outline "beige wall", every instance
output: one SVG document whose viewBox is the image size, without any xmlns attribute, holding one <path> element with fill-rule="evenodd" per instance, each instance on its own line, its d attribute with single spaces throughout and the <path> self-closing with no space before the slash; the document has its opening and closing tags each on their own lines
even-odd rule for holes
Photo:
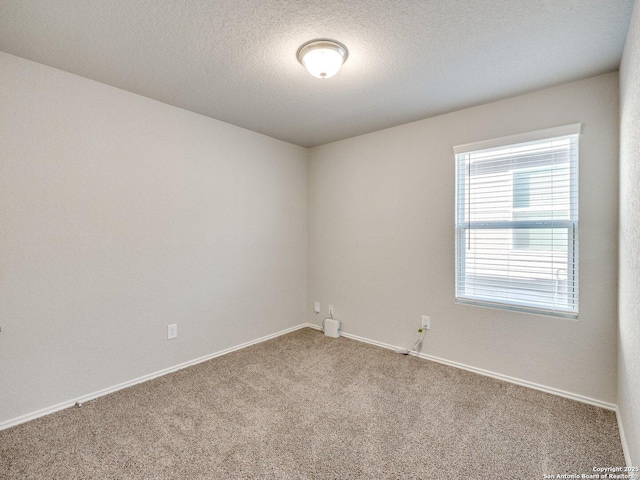
<svg viewBox="0 0 640 480">
<path fill-rule="evenodd" d="M 620 153 L 620 257 L 619 297 L 618 403 L 630 457 L 634 466 L 640 466 L 640 5 L 636 3 L 620 69 L 620 128 L 621 132 Z"/>
<path fill-rule="evenodd" d="M 0 52 L 0 328 L 0 422 L 249 341 L 300 324 L 304 316 L 306 289 L 306 226 L 307 150 L 302 148 Z M 167 341 L 167 324 L 178 323 L 178 339 Z"/>
<path fill-rule="evenodd" d="M 430 315 L 432 324 L 423 353 L 610 403 L 616 403 L 616 377 L 618 142 L 618 74 L 612 73 L 313 148 L 309 165 L 309 262 L 307 320 L 318 324 L 327 311 L 327 304 L 332 304 L 345 332 L 393 345 L 410 346 L 416 337 L 421 315 Z M 454 156 L 451 148 L 455 145 L 577 122 L 585 125 L 580 141 L 580 315 L 577 321 L 459 305 L 454 303 Z M 322 315 L 313 316 L 313 301 L 322 302 Z"/>
</svg>

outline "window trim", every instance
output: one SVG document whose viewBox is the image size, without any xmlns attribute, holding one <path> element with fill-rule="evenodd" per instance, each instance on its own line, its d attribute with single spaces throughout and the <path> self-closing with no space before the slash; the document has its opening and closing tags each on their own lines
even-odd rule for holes
<svg viewBox="0 0 640 480">
<path fill-rule="evenodd" d="M 506 136 L 459 145 L 452 148 L 455 155 L 463 153 L 468 153 L 474 151 L 506 146 L 514 144 L 523 143 L 565 136 L 576 135 L 583 133 L 583 123 L 576 123 L 524 133 Z"/>
<path fill-rule="evenodd" d="M 578 319 L 579 297 L 577 291 L 575 298 L 575 312 L 534 306 L 520 305 L 469 298 L 459 295 L 459 286 L 460 250 L 464 249 L 465 235 L 461 234 L 458 226 L 459 214 L 459 188 L 460 176 L 457 155 L 530 142 L 568 136 L 578 136 L 576 147 L 579 159 L 579 136 L 583 131 L 583 123 L 572 124 L 464 144 L 452 147 L 456 163 L 455 172 L 455 239 L 455 300 L 456 304 L 471 305 L 510 311 L 522 312 L 531 314 L 572 319 Z M 578 233 L 578 206 L 572 204 L 571 220 L 559 221 L 491 221 L 469 222 L 463 232 L 474 226 L 485 228 L 512 228 L 515 223 L 520 228 L 547 228 L 551 226 L 563 228 L 567 228 L 574 240 L 572 249 L 573 267 L 572 284 L 578 283 L 578 247 L 577 243 Z M 578 187 L 578 161 L 575 166 L 576 181 L 571 184 L 572 195 L 578 198 L 575 191 Z"/>
</svg>

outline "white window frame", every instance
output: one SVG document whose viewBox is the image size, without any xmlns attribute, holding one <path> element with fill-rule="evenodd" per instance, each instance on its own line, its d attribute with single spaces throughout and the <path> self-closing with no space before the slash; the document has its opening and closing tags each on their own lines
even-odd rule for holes
<svg viewBox="0 0 640 480">
<path fill-rule="evenodd" d="M 465 206 L 460 204 L 465 194 L 460 192 L 461 182 L 464 178 L 459 171 L 460 155 L 501 147 L 507 147 L 530 142 L 562 137 L 577 136 L 576 145 L 576 153 L 579 158 L 579 136 L 584 126 L 580 123 L 568 125 L 460 145 L 453 148 L 456 165 L 456 183 L 455 187 L 456 197 L 455 219 L 456 239 L 455 278 L 455 289 L 456 303 L 494 308 L 544 315 L 576 319 L 578 314 L 578 202 L 571 206 L 570 220 L 562 221 L 519 221 L 515 220 L 507 221 L 460 221 Z M 498 301 L 483 299 L 481 295 L 468 294 L 460 284 L 462 277 L 467 278 L 462 270 L 465 264 L 467 230 L 472 229 L 512 229 L 523 229 L 566 228 L 570 239 L 567 254 L 568 258 L 567 265 L 573 268 L 567 272 L 567 283 L 575 293 L 573 308 L 550 309 L 546 306 L 539 306 L 506 299 Z M 572 170 L 570 186 L 572 197 L 578 199 L 578 160 L 576 160 Z"/>
</svg>

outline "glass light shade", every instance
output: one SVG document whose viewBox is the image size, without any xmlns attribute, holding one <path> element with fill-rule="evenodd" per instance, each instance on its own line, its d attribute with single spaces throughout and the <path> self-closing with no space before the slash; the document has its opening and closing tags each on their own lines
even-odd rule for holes
<svg viewBox="0 0 640 480">
<path fill-rule="evenodd" d="M 297 57 L 300 63 L 304 65 L 311 75 L 318 78 L 330 78 L 336 74 L 346 60 L 348 55 L 348 51 L 345 46 L 338 42 L 327 40 L 314 40 L 303 44 L 298 51 Z"/>
</svg>

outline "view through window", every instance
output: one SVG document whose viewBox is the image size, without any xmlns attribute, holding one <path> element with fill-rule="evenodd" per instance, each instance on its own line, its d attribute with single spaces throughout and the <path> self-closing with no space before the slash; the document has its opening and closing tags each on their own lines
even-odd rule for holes
<svg viewBox="0 0 640 480">
<path fill-rule="evenodd" d="M 458 302 L 571 317 L 578 315 L 578 131 L 572 134 L 483 148 L 472 145 L 456 149 L 456 298 Z"/>
</svg>

